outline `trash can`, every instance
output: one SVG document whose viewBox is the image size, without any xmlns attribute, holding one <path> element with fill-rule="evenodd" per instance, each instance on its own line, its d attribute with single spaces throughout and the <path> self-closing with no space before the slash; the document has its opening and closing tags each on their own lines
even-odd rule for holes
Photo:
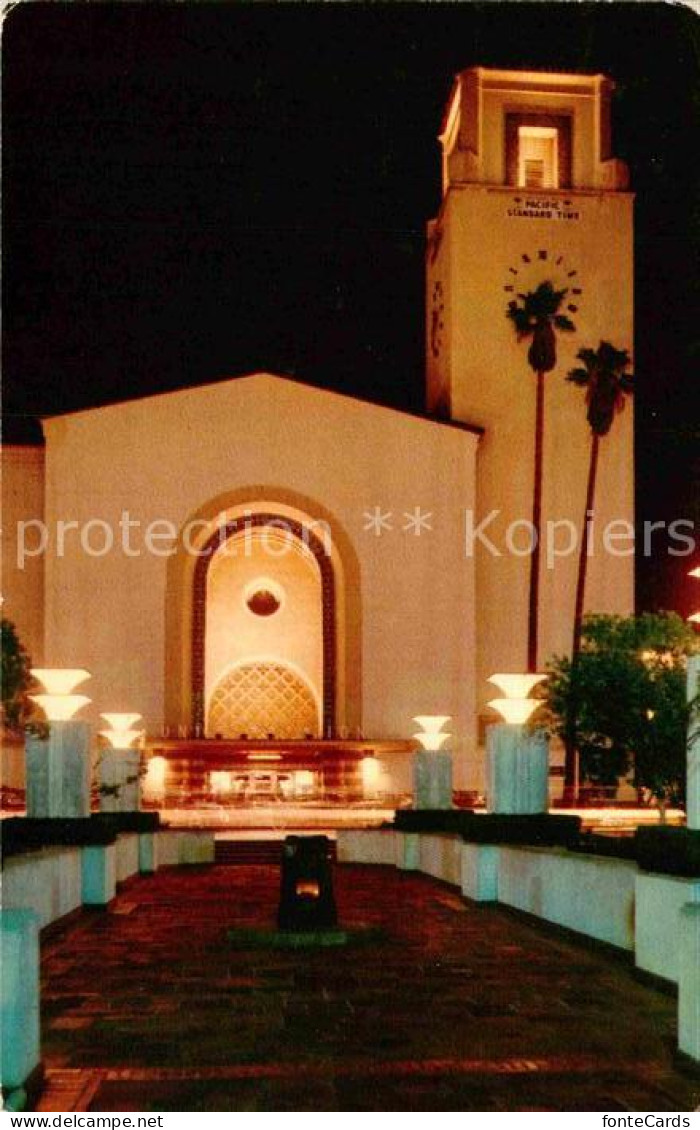
<svg viewBox="0 0 700 1130">
<path fill-rule="evenodd" d="M 293 835 L 286 837 L 283 845 L 278 923 L 279 930 L 302 931 L 333 929 L 337 924 L 337 912 L 333 889 L 333 879 L 329 838 L 321 835 L 301 837 Z"/>
</svg>

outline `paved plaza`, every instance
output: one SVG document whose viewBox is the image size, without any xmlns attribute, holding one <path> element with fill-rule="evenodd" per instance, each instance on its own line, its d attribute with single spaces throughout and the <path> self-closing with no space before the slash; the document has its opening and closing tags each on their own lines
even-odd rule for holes
<svg viewBox="0 0 700 1130">
<path fill-rule="evenodd" d="M 43 1050 L 48 1082 L 39 1109 L 111 1111 L 417 1110 L 688 1111 L 700 1105 L 700 1081 L 674 1066 L 676 1001 L 671 996 L 638 981 L 624 959 L 570 940 L 497 908 L 468 905 L 450 889 L 427 878 L 378 867 L 342 866 L 335 870 L 341 923 L 378 927 L 380 937 L 337 950 L 235 950 L 226 939 L 227 929 L 274 924 L 279 874 L 271 865 L 171 869 L 126 884 L 108 912 L 85 911 L 44 940 L 42 970 Z"/>
</svg>

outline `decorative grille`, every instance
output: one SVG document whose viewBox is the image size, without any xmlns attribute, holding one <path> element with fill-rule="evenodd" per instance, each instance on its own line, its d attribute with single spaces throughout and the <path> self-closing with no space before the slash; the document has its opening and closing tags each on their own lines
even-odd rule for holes
<svg viewBox="0 0 700 1130">
<path fill-rule="evenodd" d="M 281 664 L 261 662 L 246 664 L 233 669 L 216 686 L 209 705 L 207 731 L 209 737 L 218 733 L 227 738 L 238 738 L 242 733 L 254 739 L 265 738 L 269 733 L 280 739 L 302 738 L 307 734 L 319 735 L 319 722 L 317 706 L 309 688 L 297 674 Z"/>
</svg>

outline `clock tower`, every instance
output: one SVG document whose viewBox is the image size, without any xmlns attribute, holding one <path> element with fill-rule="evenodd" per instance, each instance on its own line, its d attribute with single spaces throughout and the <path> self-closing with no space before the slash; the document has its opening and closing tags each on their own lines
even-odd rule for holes
<svg viewBox="0 0 700 1130">
<path fill-rule="evenodd" d="M 481 426 L 476 515 L 466 514 L 465 552 L 476 557 L 477 597 L 477 663 L 480 709 L 493 693 L 485 679 L 495 671 L 526 671 L 528 664 L 528 622 L 538 380 L 527 351 L 532 339 L 520 338 L 508 308 L 547 283 L 560 297 L 557 319 L 552 322 L 555 359 L 542 381 L 541 504 L 537 666 L 541 669 L 551 655 L 571 652 L 578 558 L 576 544 L 583 526 L 591 440 L 584 393 L 566 378 L 581 348 L 597 349 L 602 340 L 631 353 L 633 344 L 633 204 L 624 163 L 612 156 L 610 124 L 611 81 L 604 76 L 471 68 L 457 75 L 442 126 L 442 201 L 438 217 L 429 224 L 427 250 L 427 400 L 430 413 Z M 585 592 L 585 611 L 629 613 L 634 607 L 633 504 L 633 412 L 628 402 L 601 443 Z M 482 537 L 470 536 L 481 522 Z"/>
</svg>

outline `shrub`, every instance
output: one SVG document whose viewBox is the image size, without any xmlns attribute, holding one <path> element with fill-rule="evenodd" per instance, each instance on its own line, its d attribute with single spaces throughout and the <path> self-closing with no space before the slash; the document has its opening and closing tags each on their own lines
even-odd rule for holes
<svg viewBox="0 0 700 1130">
<path fill-rule="evenodd" d="M 565 741 L 572 736 L 580 756 L 580 778 L 599 785 L 615 785 L 620 777 L 632 769 L 635 786 L 648 790 L 661 807 L 684 800 L 688 733 L 691 711 L 698 710 L 698 702 L 689 705 L 686 700 L 686 657 L 700 649 L 700 640 L 693 629 L 674 613 L 645 614 L 635 617 L 603 615 L 588 616 L 584 623 L 581 651 L 574 664 L 568 657 L 555 657 L 547 666 L 549 678 L 543 687 L 545 713 L 537 716 L 550 732 Z"/>
</svg>

